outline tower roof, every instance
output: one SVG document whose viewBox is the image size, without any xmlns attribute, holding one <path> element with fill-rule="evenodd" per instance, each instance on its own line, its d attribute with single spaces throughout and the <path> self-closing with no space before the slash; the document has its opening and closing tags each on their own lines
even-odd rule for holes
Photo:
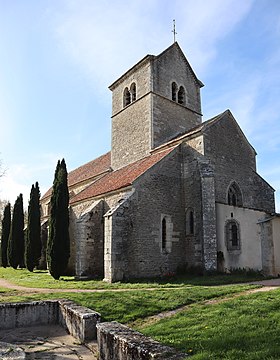
<svg viewBox="0 0 280 360">
<path fill-rule="evenodd" d="M 189 69 L 194 79 L 200 87 L 203 87 L 204 85 L 197 77 L 183 52 L 178 43 L 179 42 L 174 42 L 174 43 L 158 55 L 147 55 L 138 62 L 128 70 L 121 76 L 110 85 L 109 88 L 110 90 L 114 90 L 115 87 L 123 80 L 127 77 L 133 72 L 139 68 L 143 66 L 148 62 L 152 62 L 153 60 L 158 59 L 168 52 L 170 52 L 176 49 L 179 51 L 186 65 Z"/>
</svg>

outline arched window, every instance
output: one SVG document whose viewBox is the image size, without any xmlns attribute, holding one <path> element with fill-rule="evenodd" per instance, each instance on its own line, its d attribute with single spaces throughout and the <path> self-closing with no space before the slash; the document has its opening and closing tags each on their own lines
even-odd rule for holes
<svg viewBox="0 0 280 360">
<path fill-rule="evenodd" d="M 172 89 L 172 99 L 173 101 L 177 101 L 177 92 L 178 88 L 176 83 L 174 82 L 173 82 L 171 87 Z"/>
<path fill-rule="evenodd" d="M 132 102 L 136 100 L 136 84 L 134 83 L 132 83 L 130 89 L 131 96 L 131 100 Z"/>
<path fill-rule="evenodd" d="M 225 232 L 227 248 L 229 251 L 232 250 L 240 250 L 241 246 L 240 239 L 240 230 L 238 222 L 235 220 L 230 220 L 226 222 L 225 228 Z"/>
<path fill-rule="evenodd" d="M 166 250 L 166 233 L 167 235 L 166 228 L 166 221 L 165 216 L 162 220 L 162 224 L 160 225 L 162 225 L 161 234 L 162 250 Z"/>
<path fill-rule="evenodd" d="M 131 94 L 127 87 L 124 89 L 123 98 L 123 103 L 124 107 L 130 104 L 131 102 Z"/>
<path fill-rule="evenodd" d="M 227 194 L 227 201 L 228 205 L 237 206 L 242 206 L 243 202 L 242 201 L 242 194 L 240 189 L 236 182 L 234 182 L 229 186 Z"/>
<path fill-rule="evenodd" d="M 178 93 L 178 103 L 181 104 L 185 104 L 185 90 L 183 86 L 180 86 Z"/>
</svg>

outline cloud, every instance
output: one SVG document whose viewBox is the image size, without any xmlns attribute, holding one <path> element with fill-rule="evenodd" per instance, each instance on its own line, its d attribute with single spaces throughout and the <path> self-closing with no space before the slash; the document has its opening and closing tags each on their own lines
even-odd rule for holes
<svg viewBox="0 0 280 360">
<path fill-rule="evenodd" d="M 142 31 L 135 31 L 141 26 L 146 31 L 151 28 L 153 8 L 153 1 L 147 3 L 143 7 L 143 2 L 138 0 L 133 2 L 119 1 L 113 2 L 103 1 L 99 2 L 95 1 L 84 1 L 82 7 L 80 1 L 63 2 L 64 5 L 60 12 L 56 11 L 54 19 L 54 27 L 55 35 L 62 49 L 86 75 L 95 84 L 104 84 L 108 85 L 125 70 L 129 64 L 134 65 L 135 62 L 145 55 L 147 48 L 147 43 Z"/>
<path fill-rule="evenodd" d="M 202 0 L 192 0 L 186 1 L 178 0 L 171 4 L 167 1 L 157 0 L 146 2 L 144 7 L 142 0 L 136 0 L 129 2 L 122 0 L 112 1 L 93 1 L 85 0 L 82 7 L 80 1 L 62 1 L 63 6 L 59 9 L 55 8 L 51 14 L 53 23 L 54 35 L 62 51 L 64 51 L 68 58 L 76 64 L 93 85 L 101 85 L 101 91 L 123 73 L 128 67 L 132 66 L 153 49 L 153 52 L 159 52 L 172 43 L 172 19 L 176 17 L 178 30 L 178 40 L 182 47 L 190 50 L 191 60 L 202 73 L 209 63 L 217 54 L 216 46 L 218 41 L 224 38 L 248 13 L 254 1 L 238 2 L 234 0 L 213 0 L 209 2 Z"/>
<path fill-rule="evenodd" d="M 180 27 L 185 37 L 182 41 L 190 53 L 192 60 L 195 65 L 198 72 L 203 75 L 207 69 L 209 64 L 217 55 L 217 46 L 219 41 L 223 39 L 247 16 L 253 5 L 254 0 L 243 1 L 229 0 L 213 0 L 209 1 L 201 0 L 191 0 L 186 2 L 178 0 L 177 3 L 179 9 L 179 20 L 181 23 Z"/>
</svg>

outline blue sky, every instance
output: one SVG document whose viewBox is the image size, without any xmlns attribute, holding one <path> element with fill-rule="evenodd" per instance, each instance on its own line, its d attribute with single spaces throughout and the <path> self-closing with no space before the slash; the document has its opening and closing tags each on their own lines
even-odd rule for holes
<svg viewBox="0 0 280 360">
<path fill-rule="evenodd" d="M 172 20 L 176 18 L 177 40 L 199 78 L 205 85 L 202 91 L 202 105 L 204 121 L 229 108 L 258 154 L 257 161 L 259 173 L 278 191 L 277 206 L 280 212 L 280 165 L 279 161 L 280 143 L 280 0 L 162 0 L 57 0 L 0 0 L 0 158 L 6 171 L 6 176 L 0 179 L 0 199 L 13 201 L 21 191 L 27 204 L 31 186 L 35 181 L 39 182 L 43 194 L 52 183 L 54 171 L 58 159 L 65 158 L 69 171 L 110 150 L 111 94 L 107 87 L 123 73 L 147 54 L 158 54 L 173 43 Z"/>
</svg>

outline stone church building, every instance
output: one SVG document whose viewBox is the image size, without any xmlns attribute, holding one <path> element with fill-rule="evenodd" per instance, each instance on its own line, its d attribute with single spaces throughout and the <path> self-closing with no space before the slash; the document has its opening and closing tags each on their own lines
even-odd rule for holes
<svg viewBox="0 0 280 360">
<path fill-rule="evenodd" d="M 158 55 L 147 55 L 112 84 L 109 88 L 112 92 L 112 147 L 111 151 L 69 173 L 71 257 L 69 267 L 78 278 L 89 277 L 101 277 L 110 282 L 129 278 L 161 276 L 173 272 L 195 268 L 210 271 L 243 268 L 261 270 L 268 274 L 280 274 L 280 219 L 275 212 L 274 190 L 256 171 L 256 152 L 243 133 L 229 109 L 202 123 L 200 90 L 203 84 L 197 77 L 177 42 Z M 42 198 L 43 228 L 47 229 L 51 188 Z"/>
</svg>

